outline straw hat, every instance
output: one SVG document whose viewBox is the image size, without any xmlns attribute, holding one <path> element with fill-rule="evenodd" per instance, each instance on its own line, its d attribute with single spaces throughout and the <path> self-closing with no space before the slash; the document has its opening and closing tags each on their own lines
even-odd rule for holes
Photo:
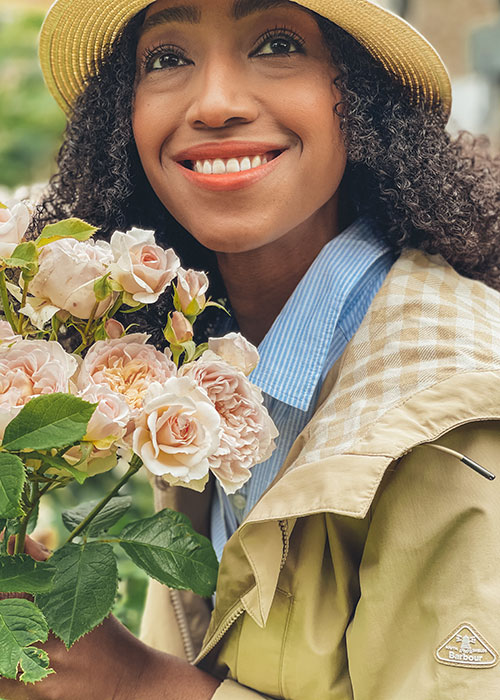
<svg viewBox="0 0 500 700">
<path fill-rule="evenodd" d="M 151 4 L 151 0 L 56 0 L 47 14 L 40 35 L 40 60 L 45 79 L 50 91 L 64 111 L 69 112 L 76 97 L 83 91 L 87 78 L 105 55 L 116 37 L 132 17 Z M 343 28 L 359 41 L 394 76 L 409 89 L 414 101 L 423 102 L 431 109 L 442 109 L 447 117 L 451 108 L 451 87 L 448 73 L 440 57 L 426 39 L 404 20 L 371 0 L 302 0 L 299 4 L 319 14 Z"/>
</svg>

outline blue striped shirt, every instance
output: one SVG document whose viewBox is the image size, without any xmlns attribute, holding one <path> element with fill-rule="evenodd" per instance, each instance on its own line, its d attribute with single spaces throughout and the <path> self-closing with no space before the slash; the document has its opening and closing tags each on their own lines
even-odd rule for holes
<svg viewBox="0 0 500 700">
<path fill-rule="evenodd" d="M 260 362 L 249 378 L 263 391 L 265 404 L 279 432 L 275 450 L 267 461 L 253 468 L 250 480 L 235 495 L 227 496 L 217 482 L 211 517 L 211 536 L 213 545 L 220 559 L 224 545 L 278 473 L 294 441 L 312 417 L 324 379 L 355 333 L 394 261 L 394 255 L 387 245 L 381 241 L 372 224 L 367 219 L 359 219 L 324 246 L 298 285 L 259 346 Z M 228 318 L 223 327 L 218 330 L 221 335 L 234 329 L 234 321 Z"/>
</svg>

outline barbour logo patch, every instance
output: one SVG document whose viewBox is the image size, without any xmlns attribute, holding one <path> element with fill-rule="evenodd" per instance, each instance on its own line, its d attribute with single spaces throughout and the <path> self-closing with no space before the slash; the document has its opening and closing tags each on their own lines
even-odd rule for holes
<svg viewBox="0 0 500 700">
<path fill-rule="evenodd" d="M 452 666 L 472 668 L 487 668 L 495 666 L 498 662 L 498 654 L 491 644 L 487 643 L 484 638 L 479 633 L 470 623 L 461 623 L 456 629 L 437 649 L 435 653 L 435 659 L 440 663 Z"/>
</svg>

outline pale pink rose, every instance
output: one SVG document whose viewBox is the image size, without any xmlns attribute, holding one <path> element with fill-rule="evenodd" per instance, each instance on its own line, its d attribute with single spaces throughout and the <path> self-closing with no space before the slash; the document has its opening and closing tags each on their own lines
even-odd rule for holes
<svg viewBox="0 0 500 700">
<path fill-rule="evenodd" d="M 105 326 L 105 330 L 107 334 L 110 339 L 118 339 L 122 337 L 125 333 L 125 328 L 120 322 L 115 319 L 111 318 L 106 321 Z"/>
<path fill-rule="evenodd" d="M 101 241 L 78 241 L 74 239 L 66 238 L 53 241 L 42 248 L 39 257 L 39 271 L 30 284 L 30 292 L 34 297 L 48 301 L 53 306 L 69 312 L 77 318 L 89 319 L 96 303 L 94 283 L 108 272 L 113 259 L 113 254 L 108 243 Z M 113 301 L 111 296 L 99 304 L 96 315 L 98 319 L 107 311 Z"/>
<path fill-rule="evenodd" d="M 123 396 L 134 413 L 142 408 L 144 396 L 151 383 L 156 382 L 163 383 L 171 377 L 176 375 L 176 368 L 170 357 L 168 352 L 160 352 L 153 345 L 147 344 L 149 335 L 137 333 L 122 338 L 99 341 L 92 346 L 83 360 L 77 380 L 77 385 L 80 390 L 85 390 L 91 384 L 105 384 L 113 391 Z"/>
<path fill-rule="evenodd" d="M 235 493 L 250 477 L 250 468 L 268 459 L 275 447 L 274 440 L 279 434 L 264 405 L 260 390 L 249 381 L 242 372 L 218 359 L 212 359 L 211 353 L 206 353 L 197 361 L 183 366 L 178 373 L 192 378 L 206 391 L 221 417 L 221 436 L 219 449 L 209 460 L 211 469 L 227 493 Z"/>
<path fill-rule="evenodd" d="M 126 292 L 132 295 L 133 300 L 140 303 L 149 304 L 154 303 L 170 284 L 175 277 L 180 266 L 180 260 L 172 249 L 164 249 L 155 244 L 154 232 L 135 228 L 127 233 L 115 232 L 111 239 L 111 247 L 113 251 L 115 261 L 112 266 L 112 278 L 118 282 Z"/>
<path fill-rule="evenodd" d="M 15 249 L 21 242 L 28 228 L 30 221 L 30 214 L 27 206 L 23 202 L 14 206 L 12 210 L 6 209 L 0 209 L 0 257 L 6 258 L 10 257 Z"/>
<path fill-rule="evenodd" d="M 208 349 L 228 363 L 241 371 L 247 376 L 254 370 L 259 361 L 259 354 L 257 348 L 243 337 L 240 333 L 231 332 L 220 338 L 210 338 L 208 341 Z"/>
<path fill-rule="evenodd" d="M 18 414 L 22 410 L 22 405 L 17 406 L 7 407 L 0 406 L 0 441 L 3 440 L 5 430 L 7 426 Z"/>
<path fill-rule="evenodd" d="M 0 320 L 0 343 L 7 343 L 11 344 L 20 340 L 22 340 L 22 336 L 14 333 L 10 325 L 7 321 Z"/>
<path fill-rule="evenodd" d="M 4 343 L 0 344 L 0 414 L 0 424 L 4 430 L 8 421 L 5 414 L 10 414 L 12 419 L 28 401 L 35 396 L 59 392 L 64 393 L 68 392 L 70 388 L 70 380 L 77 369 L 77 363 L 76 359 L 64 351 L 61 345 L 55 341 L 33 340 L 20 340 L 11 345 Z"/>
<path fill-rule="evenodd" d="M 208 279 L 205 273 L 196 271 L 191 269 L 185 270 L 181 268 L 177 273 L 177 280 L 176 285 L 177 295 L 182 312 L 188 316 L 196 315 L 202 311 L 206 303 L 206 294 L 209 284 Z"/>
<path fill-rule="evenodd" d="M 200 491 L 208 479 L 210 460 L 216 452 L 219 446 L 220 418 L 214 406 L 206 394 L 192 379 L 172 377 L 162 385 L 153 385 L 148 393 L 143 410 L 133 435 L 133 450 L 142 460 L 148 470 L 173 485 L 184 485 Z"/>
<path fill-rule="evenodd" d="M 108 385 L 98 385 L 92 384 L 77 395 L 85 401 L 98 404 L 89 422 L 84 440 L 92 442 L 98 450 L 107 450 L 115 442 L 121 439 L 126 433 L 131 417 L 131 410 L 124 397 L 111 390 Z"/>
</svg>

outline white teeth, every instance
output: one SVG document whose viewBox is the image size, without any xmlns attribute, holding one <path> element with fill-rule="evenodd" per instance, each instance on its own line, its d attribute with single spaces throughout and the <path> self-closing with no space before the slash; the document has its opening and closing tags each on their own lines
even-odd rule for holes
<svg viewBox="0 0 500 700">
<path fill-rule="evenodd" d="M 241 170 L 239 161 L 235 158 L 232 158 L 227 161 L 226 168 L 226 172 L 229 173 L 233 173 L 240 172 L 240 169 Z"/>
<path fill-rule="evenodd" d="M 213 161 L 212 168 L 212 173 L 215 174 L 222 174 L 226 172 L 226 167 L 224 161 L 220 159 L 216 159 Z"/>
<path fill-rule="evenodd" d="M 252 157 L 232 158 L 225 160 L 219 158 L 211 160 L 206 160 L 202 161 L 198 160 L 193 163 L 193 168 L 194 172 L 207 175 L 216 174 L 235 173 L 252 169 L 268 163 L 268 159 L 267 155 L 257 156 Z"/>
</svg>

